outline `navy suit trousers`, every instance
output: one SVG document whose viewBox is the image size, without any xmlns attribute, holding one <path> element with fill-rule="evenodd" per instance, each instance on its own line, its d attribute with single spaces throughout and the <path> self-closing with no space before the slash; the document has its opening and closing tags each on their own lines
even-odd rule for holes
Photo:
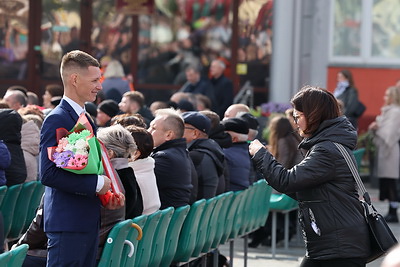
<svg viewBox="0 0 400 267">
<path fill-rule="evenodd" d="M 47 267 L 61 267 L 66 266 L 87 267 L 96 266 L 96 258 L 99 240 L 99 230 L 98 228 L 88 232 L 47 232 L 48 242 L 48 254 Z"/>
</svg>

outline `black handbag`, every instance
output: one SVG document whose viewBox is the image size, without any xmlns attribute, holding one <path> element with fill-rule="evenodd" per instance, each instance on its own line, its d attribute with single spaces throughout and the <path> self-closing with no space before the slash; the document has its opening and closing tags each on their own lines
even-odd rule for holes
<svg viewBox="0 0 400 267">
<path fill-rule="evenodd" d="M 354 111 L 354 115 L 357 119 L 358 118 L 365 112 L 366 108 L 366 107 L 362 102 L 358 100 L 356 105 L 356 109 Z"/>
<path fill-rule="evenodd" d="M 398 243 L 398 242 L 382 215 L 378 213 L 374 206 L 371 203 L 370 197 L 363 184 L 356 167 L 351 157 L 345 148 L 340 144 L 334 143 L 344 157 L 346 162 L 349 167 L 356 182 L 359 190 L 362 196 L 363 196 L 363 200 L 360 200 L 364 208 L 364 215 L 369 227 L 370 237 L 370 248 L 371 248 L 369 257 L 367 258 L 367 262 L 370 262 L 382 256 L 395 245 Z"/>
</svg>

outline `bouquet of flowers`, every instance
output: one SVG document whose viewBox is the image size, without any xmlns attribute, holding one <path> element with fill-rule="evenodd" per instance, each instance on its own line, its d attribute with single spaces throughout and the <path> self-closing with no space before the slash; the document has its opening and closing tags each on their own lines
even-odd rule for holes
<svg viewBox="0 0 400 267">
<path fill-rule="evenodd" d="M 82 114 L 75 125 L 72 130 L 68 131 L 63 128 L 56 129 L 57 146 L 48 148 L 48 153 L 49 159 L 55 163 L 57 167 L 62 168 L 68 171 L 79 174 L 103 174 L 103 168 L 101 158 L 102 157 L 101 148 L 99 142 L 93 133 L 93 130 L 85 114 Z"/>
<path fill-rule="evenodd" d="M 105 207 L 114 193 L 119 194 L 121 191 L 121 186 L 118 182 L 117 175 L 110 162 L 105 147 L 95 136 L 93 132 L 93 129 L 85 114 L 82 114 L 75 125 L 72 130 L 68 131 L 64 128 L 58 128 L 56 131 L 57 146 L 51 147 L 48 148 L 48 158 L 55 163 L 57 167 L 61 168 L 68 171 L 79 174 L 95 174 L 100 175 L 104 173 L 111 179 L 111 187 L 113 192 L 109 191 L 103 195 L 98 196 Z"/>
<path fill-rule="evenodd" d="M 54 161 L 57 167 L 67 167 L 67 166 L 71 167 L 82 168 L 86 166 L 88 162 L 88 154 L 89 148 L 88 143 L 86 139 L 91 134 L 88 130 L 84 130 L 79 133 L 74 132 L 67 136 L 60 139 L 58 145 L 53 154 Z"/>
</svg>

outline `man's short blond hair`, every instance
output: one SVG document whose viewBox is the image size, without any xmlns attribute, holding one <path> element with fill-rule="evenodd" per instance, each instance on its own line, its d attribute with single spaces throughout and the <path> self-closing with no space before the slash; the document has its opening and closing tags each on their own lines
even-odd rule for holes
<svg viewBox="0 0 400 267">
<path fill-rule="evenodd" d="M 125 97 L 131 102 L 136 102 L 141 107 L 143 107 L 145 103 L 145 99 L 143 94 L 141 92 L 137 91 L 128 91 L 130 92 L 125 92 L 123 95 L 123 97 Z"/>
<path fill-rule="evenodd" d="M 73 71 L 86 70 L 91 66 L 98 67 L 100 68 L 100 63 L 93 57 L 87 53 L 79 50 L 74 50 L 64 55 L 61 61 L 60 71 L 61 77 L 64 83 L 65 78 L 73 72 Z"/>
<path fill-rule="evenodd" d="M 184 133 L 184 121 L 180 114 L 175 110 L 171 108 L 166 108 L 168 109 L 160 109 L 156 110 L 155 114 L 156 118 L 159 117 L 164 117 L 164 129 L 166 130 L 170 130 L 174 132 L 176 138 L 182 138 Z"/>
</svg>

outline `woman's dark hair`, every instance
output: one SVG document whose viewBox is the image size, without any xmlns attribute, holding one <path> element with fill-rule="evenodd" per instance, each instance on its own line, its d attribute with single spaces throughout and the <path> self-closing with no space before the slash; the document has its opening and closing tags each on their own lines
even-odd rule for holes
<svg viewBox="0 0 400 267">
<path fill-rule="evenodd" d="M 341 70 L 340 73 L 348 80 L 349 84 L 349 86 L 354 88 L 355 87 L 353 77 L 351 72 L 349 71 L 351 70 L 343 69 L 345 70 Z"/>
<path fill-rule="evenodd" d="M 293 134 L 293 138 L 287 138 L 289 148 L 287 152 L 290 157 L 293 158 L 296 156 L 291 152 L 297 150 L 297 145 L 295 141 L 294 131 L 289 119 L 283 116 L 276 116 L 270 121 L 269 128 L 270 132 L 269 137 L 269 144 L 271 147 L 270 151 L 272 155 L 276 158 L 280 157 L 278 150 L 278 143 L 279 139 L 285 138 Z M 291 167 L 293 166 L 288 166 Z"/>
<path fill-rule="evenodd" d="M 130 114 L 126 113 L 125 114 L 121 114 L 114 116 L 111 120 L 111 125 L 120 124 L 124 127 L 126 127 L 132 125 L 139 126 L 137 127 L 147 128 L 147 126 L 145 122 L 143 117 L 139 114 L 138 113 L 134 114 Z"/>
<path fill-rule="evenodd" d="M 125 127 L 131 134 L 134 139 L 137 146 L 137 149 L 140 151 L 141 155 L 137 158 L 140 159 L 147 158 L 151 153 L 153 151 L 154 143 L 152 135 L 145 129 L 134 125 L 130 125 L 130 126 Z"/>
<path fill-rule="evenodd" d="M 64 93 L 64 87 L 58 84 L 50 84 L 45 87 L 45 91 L 49 91 L 47 92 L 53 97 L 58 96 L 62 97 Z"/>
<path fill-rule="evenodd" d="M 313 134 L 318 129 L 320 125 L 323 121 L 336 118 L 340 116 L 338 104 L 336 99 L 333 94 L 324 89 L 307 85 L 302 88 L 291 100 L 291 104 L 293 105 L 294 109 L 299 111 L 303 113 L 307 123 L 307 127 L 304 131 L 305 134 Z"/>
</svg>

